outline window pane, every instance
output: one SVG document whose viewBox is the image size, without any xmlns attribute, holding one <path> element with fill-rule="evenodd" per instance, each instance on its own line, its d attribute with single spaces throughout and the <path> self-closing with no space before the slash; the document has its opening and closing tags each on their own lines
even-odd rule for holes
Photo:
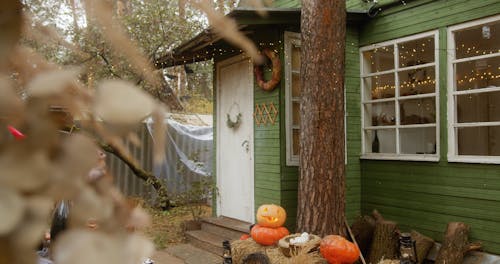
<svg viewBox="0 0 500 264">
<path fill-rule="evenodd" d="M 500 46 L 500 37 L 497 35 L 500 31 L 500 21 L 496 21 L 491 23 L 480 25 L 462 30 L 454 32 L 455 37 L 456 53 L 456 57 L 457 59 L 488 54 L 495 53 L 499 52 Z"/>
<path fill-rule="evenodd" d="M 374 103 L 365 105 L 365 126 L 384 126 L 395 125 L 395 102 L 384 102 L 382 103 Z"/>
<path fill-rule="evenodd" d="M 470 155 L 493 156 L 500 156 L 500 127 L 496 126 L 494 127 L 476 127 L 458 128 L 458 155 Z"/>
<path fill-rule="evenodd" d="M 293 74 L 292 72 L 292 97 L 300 97 L 300 89 L 301 91 L 300 82 L 300 74 Z"/>
<path fill-rule="evenodd" d="M 380 75 L 369 77 L 364 78 L 365 90 L 367 91 L 365 100 L 371 100 L 387 98 L 391 98 L 395 96 L 395 81 L 394 74 L 392 73 L 390 74 Z"/>
<path fill-rule="evenodd" d="M 300 51 L 301 53 L 300 47 L 294 45 L 292 48 L 292 59 L 291 61 L 292 65 L 292 70 L 295 71 L 300 71 L 300 62 L 301 64 L 300 55 Z"/>
<path fill-rule="evenodd" d="M 394 69 L 394 49 L 392 45 L 386 46 L 363 52 L 364 62 L 365 66 L 364 67 L 364 72 L 365 74 L 383 71 Z"/>
<path fill-rule="evenodd" d="M 293 137 L 292 141 L 293 147 L 292 145 L 293 149 L 292 155 L 299 155 L 300 143 L 300 130 L 298 129 L 292 129 L 292 137 Z"/>
<path fill-rule="evenodd" d="M 300 103 L 298 102 L 292 102 L 292 114 L 293 120 L 292 125 L 300 125 Z"/>
<path fill-rule="evenodd" d="M 425 98 L 409 100 L 404 100 L 400 101 L 400 125 L 420 124 L 424 124 L 435 123 L 436 117 L 435 100 L 434 96 L 430 98 Z"/>
<path fill-rule="evenodd" d="M 427 127 L 425 128 L 412 128 L 400 129 L 400 142 L 401 146 L 400 150 L 402 154 L 436 154 L 436 127 Z"/>
<path fill-rule="evenodd" d="M 407 96 L 421 94 L 434 93 L 436 80 L 435 79 L 435 67 L 427 67 L 425 68 L 416 69 L 412 70 L 402 71 L 398 73 L 400 84 L 400 96 Z"/>
<path fill-rule="evenodd" d="M 430 36 L 428 37 L 414 40 L 398 44 L 399 56 L 399 67 L 407 67 L 412 66 L 434 62 L 434 51 L 435 53 L 434 44 L 434 36 Z"/>
<path fill-rule="evenodd" d="M 393 129 L 381 129 L 377 130 L 365 130 L 365 140 L 366 138 L 365 144 L 366 144 L 365 148 L 367 152 L 372 153 L 396 153 L 395 130 Z"/>
<path fill-rule="evenodd" d="M 489 58 L 485 59 L 475 60 L 459 63 L 455 65 L 456 74 L 455 76 L 456 86 L 458 91 L 476 89 L 490 87 L 500 87 L 500 56 L 497 57 Z"/>
<path fill-rule="evenodd" d="M 456 95 L 457 115 L 457 119 L 459 123 L 478 122 L 487 122 L 500 121 L 500 92 L 490 92 L 486 93 L 482 93 L 462 95 Z"/>
</svg>

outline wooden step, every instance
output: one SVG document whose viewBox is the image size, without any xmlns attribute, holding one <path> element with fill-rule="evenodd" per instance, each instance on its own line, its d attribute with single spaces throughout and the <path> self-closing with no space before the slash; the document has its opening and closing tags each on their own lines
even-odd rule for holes
<svg viewBox="0 0 500 264">
<path fill-rule="evenodd" d="M 249 233 L 249 228 L 251 224 L 246 222 L 226 217 L 213 217 L 207 218 L 202 219 L 201 230 L 220 236 L 228 240 L 235 240 L 240 239 L 241 235 Z"/>
<path fill-rule="evenodd" d="M 217 235 L 212 233 L 207 232 L 203 230 L 195 230 L 191 231 L 187 231 L 185 234 L 189 243 L 199 248 L 215 254 L 221 257 L 223 252 L 222 243 L 226 238 Z"/>
</svg>

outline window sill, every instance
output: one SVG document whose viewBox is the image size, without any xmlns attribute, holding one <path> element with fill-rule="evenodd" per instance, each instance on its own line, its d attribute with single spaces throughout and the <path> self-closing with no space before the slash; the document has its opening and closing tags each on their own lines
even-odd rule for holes
<svg viewBox="0 0 500 264">
<path fill-rule="evenodd" d="M 407 161 L 414 161 L 435 162 L 439 162 L 439 156 L 435 154 L 421 155 L 415 155 L 409 154 L 405 155 L 399 154 L 401 155 L 391 154 L 380 154 L 369 153 L 365 154 L 361 154 L 360 159 L 369 160 L 386 160 Z"/>
<path fill-rule="evenodd" d="M 448 158 L 448 162 L 465 163 L 470 163 L 491 164 L 500 164 L 500 157 L 498 156 L 466 156 L 460 155 L 462 156 L 454 155 L 449 155 Z"/>
</svg>

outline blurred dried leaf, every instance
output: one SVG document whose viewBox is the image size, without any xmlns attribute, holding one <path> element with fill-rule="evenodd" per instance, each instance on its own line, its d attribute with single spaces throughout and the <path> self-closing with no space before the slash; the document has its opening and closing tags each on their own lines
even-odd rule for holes
<svg viewBox="0 0 500 264">
<path fill-rule="evenodd" d="M 194 7 L 204 12 L 206 15 L 210 24 L 214 30 L 217 34 L 236 46 L 239 47 L 258 64 L 262 63 L 264 59 L 259 53 L 254 43 L 238 30 L 238 25 L 233 19 L 229 18 L 218 12 L 213 8 L 210 1 L 204 0 L 199 1 L 193 1 L 191 2 Z"/>
<path fill-rule="evenodd" d="M 61 235 L 55 245 L 54 252 L 54 262 L 60 264 L 108 264 L 112 263 L 129 264 L 136 264 L 141 262 L 153 252 L 153 245 L 145 239 L 137 235 L 111 235 L 85 230 L 77 229 L 71 230 Z"/>
<path fill-rule="evenodd" d="M 164 162 L 165 157 L 166 131 L 166 125 L 164 119 L 164 112 L 162 108 L 157 108 L 153 113 L 153 138 L 154 142 L 153 149 L 154 163 L 158 165 Z"/>
<path fill-rule="evenodd" d="M 266 1 L 260 0 L 242 0 L 240 4 L 242 6 L 246 6 L 253 7 L 258 11 L 256 11 L 259 15 L 263 17 L 267 17 L 267 13 L 268 14 L 266 10 L 264 10 L 266 6 L 272 6 L 272 0 L 264 0 Z"/>
<path fill-rule="evenodd" d="M 141 207 L 137 206 L 130 212 L 129 218 L 126 225 L 128 227 L 138 228 L 138 229 L 146 227 L 150 225 L 151 223 L 151 218 L 149 214 L 143 209 Z"/>
<path fill-rule="evenodd" d="M 153 111 L 155 104 L 154 99 L 148 94 L 131 83 L 120 80 L 108 80 L 100 83 L 97 90 L 94 112 L 97 117 L 101 118 L 106 122 L 118 125 L 133 125 L 137 124 L 149 115 Z"/>
<path fill-rule="evenodd" d="M 148 59 L 148 57 L 141 52 L 136 43 L 127 36 L 121 26 L 114 20 L 112 15 L 113 11 L 112 5 L 109 1 L 95 0 L 85 0 L 93 7 L 86 11 L 93 13 L 92 14 L 94 18 L 96 18 L 103 32 L 103 36 L 111 45 L 116 53 L 122 55 L 130 61 L 132 66 L 137 74 L 144 77 L 150 84 L 156 87 L 160 86 L 160 82 L 154 73 L 155 69 L 152 64 Z"/>
<path fill-rule="evenodd" d="M 0 221 L 0 235 L 4 235 L 8 233 L 16 227 L 20 223 L 23 216 L 24 215 L 25 203 L 18 193 L 12 190 L 4 187 L 0 186 L 0 217 L 3 221 Z"/>
<path fill-rule="evenodd" d="M 84 179 L 86 178 L 90 170 L 98 164 L 98 149 L 93 140 L 84 135 L 78 134 L 74 134 L 66 138 L 66 139 L 63 143 L 61 158 L 58 162 L 59 166 L 65 171 L 71 171 L 71 175 L 66 176 L 72 178 L 77 177 Z"/>
<path fill-rule="evenodd" d="M 93 189 L 89 188 L 85 188 L 73 199 L 72 215 L 73 219 L 70 220 L 78 225 L 85 223 L 86 219 L 93 218 L 99 220 L 107 220 L 112 216 L 113 212 L 113 205 L 110 199 L 103 197 L 99 196 Z"/>
<path fill-rule="evenodd" d="M 0 63 L 6 62 L 6 58 L 10 56 L 10 53 L 19 39 L 21 34 L 22 20 L 22 5 L 20 1 L 16 0 L 3 0 L 0 4 Z"/>
<path fill-rule="evenodd" d="M 32 192 L 44 186 L 47 182 L 50 175 L 52 175 L 52 166 L 46 154 L 40 150 L 32 150 L 28 151 L 21 148 L 16 148 L 14 147 L 7 150 L 8 154 L 4 153 L 0 156 L 0 186 L 4 186 L 10 188 L 23 192 Z"/>
<path fill-rule="evenodd" d="M 44 232 L 47 228 L 47 220 L 53 206 L 53 201 L 43 197 L 39 196 L 37 197 L 31 197 L 27 199 L 25 215 L 24 215 L 23 220 L 18 226 L 12 236 L 11 242 L 18 248 L 34 249 L 43 239 Z"/>
<path fill-rule="evenodd" d="M 78 76 L 79 70 L 75 69 L 67 69 L 65 70 L 59 70 L 44 72 L 44 74 L 40 74 L 28 84 L 27 91 L 30 96 L 37 97 L 41 97 L 45 96 L 54 95 L 65 92 L 66 89 L 76 87 L 76 81 Z"/>
<path fill-rule="evenodd" d="M 23 103 L 18 96 L 14 90 L 12 82 L 6 76 L 0 75 L 0 116 L 6 118 L 10 118 L 21 113 L 23 108 Z"/>
<path fill-rule="evenodd" d="M 9 67 L 11 71 L 18 73 L 18 78 L 19 86 L 23 88 L 28 83 L 41 72 L 47 70 L 51 69 L 55 69 L 55 65 L 49 63 L 39 54 L 35 51 L 29 48 L 25 47 L 18 46 L 13 52 L 9 59 Z"/>
</svg>

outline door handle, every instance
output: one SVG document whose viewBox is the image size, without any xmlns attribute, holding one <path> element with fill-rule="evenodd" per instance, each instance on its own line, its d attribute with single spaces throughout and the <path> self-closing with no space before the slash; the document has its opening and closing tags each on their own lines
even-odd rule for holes
<svg viewBox="0 0 500 264">
<path fill-rule="evenodd" d="M 244 147 L 246 152 L 248 153 L 249 151 L 249 142 L 248 140 L 244 140 L 241 145 L 243 147 Z"/>
</svg>

